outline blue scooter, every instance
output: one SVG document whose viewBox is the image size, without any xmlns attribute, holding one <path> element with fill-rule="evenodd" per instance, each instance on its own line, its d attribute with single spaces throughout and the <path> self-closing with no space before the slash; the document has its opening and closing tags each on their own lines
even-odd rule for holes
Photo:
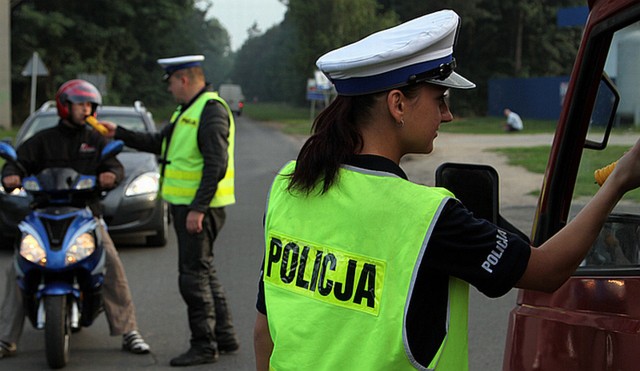
<svg viewBox="0 0 640 371">
<path fill-rule="evenodd" d="M 95 218 L 88 206 L 88 201 L 95 198 L 99 191 L 95 175 L 83 175 L 70 168 L 48 168 L 34 176 L 24 177 L 23 188 L 32 200 L 28 214 L 18 226 L 20 235 L 16 243 L 17 254 L 15 262 L 26 313 L 33 326 L 38 329 L 44 329 L 46 356 L 49 368 L 62 368 L 67 364 L 69 357 L 69 346 L 71 333 L 92 324 L 102 309 L 101 289 L 104 277 L 105 252 L 97 228 L 102 221 Z M 17 154 L 11 145 L 0 141 L 0 156 L 18 167 Z M 123 141 L 111 141 L 100 154 L 103 158 L 114 156 L 123 149 Z"/>
</svg>

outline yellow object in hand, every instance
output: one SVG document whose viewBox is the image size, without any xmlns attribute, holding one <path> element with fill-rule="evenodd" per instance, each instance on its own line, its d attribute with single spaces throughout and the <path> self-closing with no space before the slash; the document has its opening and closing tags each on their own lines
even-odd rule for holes
<svg viewBox="0 0 640 371">
<path fill-rule="evenodd" d="M 88 124 L 100 133 L 100 134 L 105 135 L 108 133 L 108 129 L 104 126 L 98 122 L 96 118 L 92 116 L 87 116 L 84 121 Z"/>
<path fill-rule="evenodd" d="M 617 161 L 614 162 L 602 168 L 595 170 L 594 175 L 594 177 L 598 185 L 601 186 L 605 182 L 607 178 L 615 168 L 617 163 Z"/>
</svg>

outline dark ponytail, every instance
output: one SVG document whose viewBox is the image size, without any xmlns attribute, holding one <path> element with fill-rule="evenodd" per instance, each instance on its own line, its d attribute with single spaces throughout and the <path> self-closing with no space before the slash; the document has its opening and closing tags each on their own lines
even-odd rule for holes
<svg viewBox="0 0 640 371">
<path fill-rule="evenodd" d="M 360 152 L 363 146 L 363 139 L 360 131 L 361 127 L 368 124 L 372 119 L 373 108 L 380 99 L 387 97 L 388 91 L 383 92 L 357 96 L 344 96 L 338 95 L 332 103 L 318 115 L 313 124 L 311 137 L 305 142 L 298 155 L 297 162 L 288 187 L 290 191 L 297 190 L 307 194 L 311 193 L 321 181 L 322 183 L 321 193 L 325 193 L 335 183 L 339 168 L 353 155 Z M 417 97 L 422 84 L 412 84 L 398 88 L 407 98 L 412 99 Z"/>
<path fill-rule="evenodd" d="M 289 185 L 289 190 L 298 190 L 308 194 L 315 188 L 318 183 L 322 181 L 322 188 L 320 193 L 326 192 L 336 180 L 339 167 L 353 155 L 361 150 L 363 143 L 359 127 L 360 123 L 368 120 L 371 109 L 375 103 L 377 95 L 349 96 L 339 96 L 331 104 L 318 115 L 313 124 L 311 137 L 307 140 L 301 149 L 297 159 L 297 163 Z"/>
</svg>

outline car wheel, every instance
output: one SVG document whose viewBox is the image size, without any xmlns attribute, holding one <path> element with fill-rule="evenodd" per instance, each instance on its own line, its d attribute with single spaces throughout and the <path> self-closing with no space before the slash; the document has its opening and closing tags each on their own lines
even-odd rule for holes
<svg viewBox="0 0 640 371">
<path fill-rule="evenodd" d="M 161 214 L 162 222 L 160 223 L 155 235 L 146 237 L 146 245 L 150 247 L 164 247 L 167 243 L 169 230 L 168 226 L 169 222 L 169 217 L 168 204 L 165 202 L 163 202 L 162 212 Z"/>
</svg>

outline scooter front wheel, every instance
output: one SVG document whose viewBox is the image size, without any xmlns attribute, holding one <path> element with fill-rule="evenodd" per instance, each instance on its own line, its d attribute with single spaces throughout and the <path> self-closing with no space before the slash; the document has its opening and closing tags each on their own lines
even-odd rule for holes
<svg viewBox="0 0 640 371">
<path fill-rule="evenodd" d="M 46 314 L 45 331 L 45 344 L 47 361 L 50 368 L 57 369 L 67 365 L 69 353 L 69 345 L 71 330 L 69 314 L 66 296 L 62 295 L 56 296 L 45 296 L 44 301 Z"/>
</svg>

